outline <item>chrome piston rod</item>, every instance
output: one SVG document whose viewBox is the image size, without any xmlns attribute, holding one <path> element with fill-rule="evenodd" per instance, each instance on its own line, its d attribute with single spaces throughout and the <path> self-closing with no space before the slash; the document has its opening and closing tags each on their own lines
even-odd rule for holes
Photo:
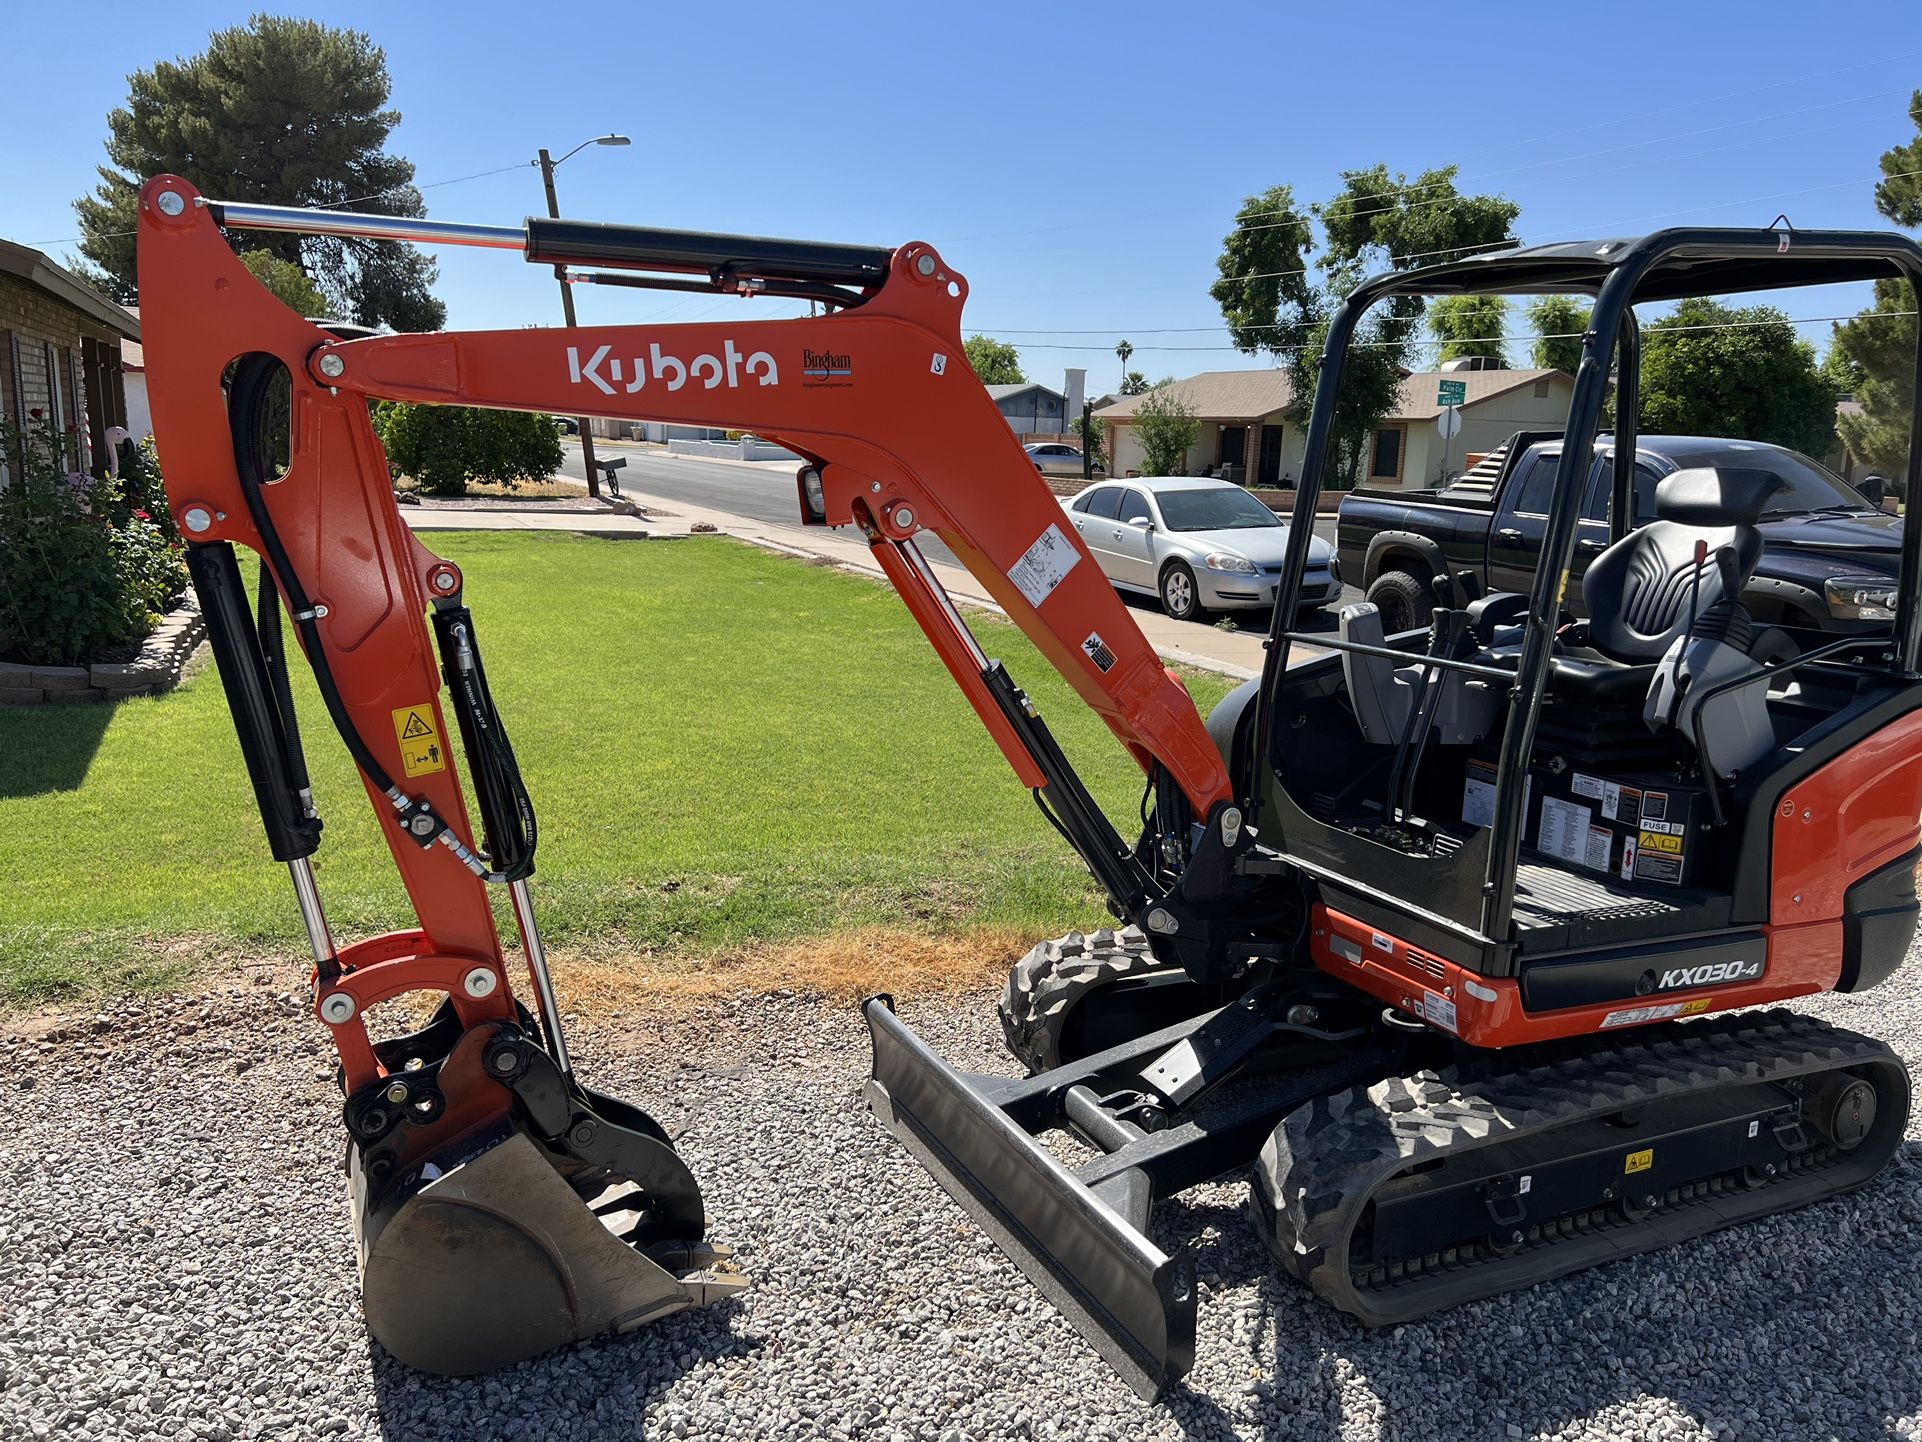
<svg viewBox="0 0 1922 1442">
<path fill-rule="evenodd" d="M 310 863 L 305 856 L 287 862 L 298 905 L 317 968 L 325 973 L 337 963 L 337 952 L 322 906 Z"/>
<path fill-rule="evenodd" d="M 300 207 L 233 203 L 202 198 L 201 203 L 211 210 L 217 223 L 229 228 L 403 241 L 525 251 L 529 242 L 525 228 L 438 221 L 424 218 L 309 209 Z"/>
<path fill-rule="evenodd" d="M 571 1064 L 560 1023 L 560 1016 L 544 947 L 538 928 L 526 879 L 510 882 L 510 897 L 517 924 L 521 933 L 530 975 L 535 985 L 544 1028 L 554 1061 L 562 1075 L 571 1077 Z"/>
</svg>

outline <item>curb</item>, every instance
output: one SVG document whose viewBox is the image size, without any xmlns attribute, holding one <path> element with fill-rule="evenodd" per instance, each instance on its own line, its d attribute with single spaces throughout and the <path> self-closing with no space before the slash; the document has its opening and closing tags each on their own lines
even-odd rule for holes
<svg viewBox="0 0 1922 1442">
<path fill-rule="evenodd" d="M 192 596 L 167 615 L 146 639 L 132 662 L 54 668 L 0 662 L 0 705 L 14 706 L 108 702 L 166 692 L 176 688 L 191 658 L 205 639 L 206 624 Z"/>
</svg>

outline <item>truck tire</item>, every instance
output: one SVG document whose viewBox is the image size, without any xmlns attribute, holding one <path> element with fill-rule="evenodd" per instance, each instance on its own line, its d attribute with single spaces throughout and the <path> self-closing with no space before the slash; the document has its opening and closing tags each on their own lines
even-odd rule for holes
<svg viewBox="0 0 1922 1442">
<path fill-rule="evenodd" d="M 1367 590 L 1365 599 L 1376 606 L 1380 614 L 1384 632 L 1389 635 L 1416 629 L 1425 624 L 1434 606 L 1432 592 L 1427 582 L 1405 571 L 1389 570 L 1380 574 Z"/>
<path fill-rule="evenodd" d="M 1164 611 L 1172 618 L 1179 620 L 1199 620 L 1205 612 L 1199 602 L 1198 586 L 1193 570 L 1184 562 L 1174 559 L 1162 570 L 1158 588 Z"/>
</svg>

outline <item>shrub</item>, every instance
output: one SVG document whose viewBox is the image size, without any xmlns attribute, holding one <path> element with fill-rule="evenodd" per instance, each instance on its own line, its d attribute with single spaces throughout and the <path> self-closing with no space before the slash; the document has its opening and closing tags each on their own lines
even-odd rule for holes
<svg viewBox="0 0 1922 1442">
<path fill-rule="evenodd" d="M 102 653 L 139 642 L 163 612 L 179 602 L 188 582 L 177 544 L 146 510 L 130 507 L 118 483 L 66 470 L 64 437 L 51 422 L 37 419 L 23 430 L 0 424 L 0 446 L 8 457 L 11 481 L 0 493 L 0 649 L 30 664 L 70 665 L 98 658 Z"/>
<path fill-rule="evenodd" d="M 424 495 L 463 495 L 470 481 L 494 482 L 510 486 L 521 480 L 544 480 L 561 466 L 563 451 L 551 418 L 540 413 L 384 402 L 375 407 L 374 423 L 392 468 L 413 478 Z"/>
<path fill-rule="evenodd" d="M 1200 425 L 1195 413 L 1173 390 L 1171 381 L 1164 380 L 1149 391 L 1138 405 L 1133 418 L 1136 439 L 1143 452 L 1143 472 L 1150 476 L 1177 476 L 1182 474 L 1188 451 L 1199 437 Z"/>
</svg>

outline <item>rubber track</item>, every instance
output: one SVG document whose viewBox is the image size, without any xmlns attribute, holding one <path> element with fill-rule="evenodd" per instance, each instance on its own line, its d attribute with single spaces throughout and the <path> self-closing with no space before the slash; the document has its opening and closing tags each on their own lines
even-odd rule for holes
<svg viewBox="0 0 1922 1442">
<path fill-rule="evenodd" d="M 1408 1167 L 1445 1153 L 1504 1143 L 1588 1118 L 1721 1087 L 1747 1085 L 1868 1063 L 1892 1066 L 1900 1095 L 1884 1086 L 1879 1106 L 1907 1116 L 1908 1074 L 1884 1043 L 1780 1010 L 1690 1023 L 1671 1023 L 1568 1046 L 1534 1049 L 1511 1060 L 1496 1054 L 1438 1072 L 1425 1072 L 1319 1098 L 1290 1114 L 1268 1139 L 1257 1163 L 1250 1204 L 1256 1229 L 1282 1266 L 1334 1306 L 1371 1325 L 1384 1325 L 1535 1282 L 1848 1190 L 1877 1173 L 1903 1135 L 1898 1118 L 1877 1161 L 1873 1136 L 1852 1153 L 1831 1153 L 1833 1185 L 1813 1192 L 1810 1168 L 1798 1168 L 1752 1192 L 1692 1183 L 1641 1223 L 1597 1212 L 1537 1228 L 1519 1253 L 1492 1253 L 1480 1248 L 1454 1248 L 1381 1288 L 1359 1288 L 1349 1266 L 1350 1239 L 1375 1189 Z"/>
<path fill-rule="evenodd" d="M 1060 1038 L 1068 1015 L 1095 989 L 1126 979 L 1170 969 L 1151 954 L 1144 933 L 1132 926 L 1119 930 L 1104 928 L 1090 934 L 1071 932 L 1058 939 L 1038 943 L 1011 968 L 998 1009 L 1008 1049 L 1032 1074 L 1061 1065 Z"/>
</svg>

